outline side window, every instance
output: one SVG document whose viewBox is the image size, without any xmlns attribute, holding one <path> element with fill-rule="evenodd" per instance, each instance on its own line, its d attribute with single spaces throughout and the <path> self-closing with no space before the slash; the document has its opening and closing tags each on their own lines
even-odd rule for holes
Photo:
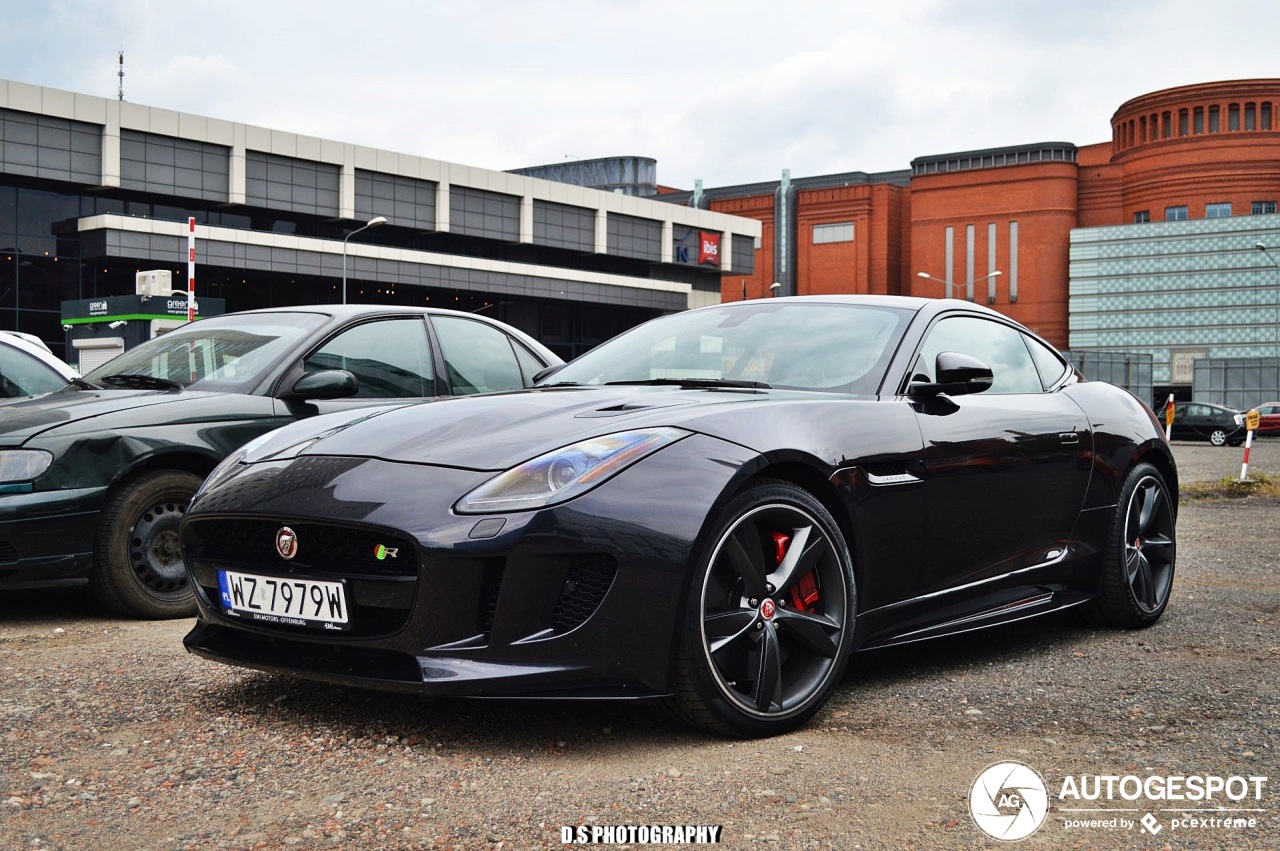
<svg viewBox="0 0 1280 851">
<path fill-rule="evenodd" d="M 356 398 L 403 398 L 435 396 L 432 362 L 425 326 L 419 317 L 368 322 L 342 331 L 304 361 L 303 368 L 308 372 L 330 369 L 345 369 L 354 374 L 360 386 Z"/>
<path fill-rule="evenodd" d="M 534 375 L 548 365 L 536 357 L 517 341 L 513 340 L 512 345 L 523 374 L 523 386 L 531 386 Z"/>
<path fill-rule="evenodd" d="M 56 371 L 23 352 L 6 345 L 0 345 L 0 397 L 17 397 L 54 391 L 64 386 L 67 382 Z"/>
<path fill-rule="evenodd" d="M 976 358 L 987 364 L 993 371 L 993 385 L 985 394 L 1041 393 L 1044 389 L 1036 366 L 1020 332 L 1004 324 L 977 317 L 954 316 L 941 319 L 929 330 L 921 349 L 915 372 L 926 375 L 933 381 L 936 358 L 939 353 L 947 351 L 965 354 Z"/>
<path fill-rule="evenodd" d="M 1059 355 L 1036 339 L 1023 335 L 1025 343 L 1031 352 L 1033 360 L 1040 374 L 1044 387 L 1051 387 L 1057 383 L 1067 371 L 1068 367 Z"/>
<path fill-rule="evenodd" d="M 519 389 L 525 387 L 521 371 L 508 336 L 500 330 L 479 321 L 453 317 L 434 316 L 431 320 L 439 341 L 453 393 L 459 395 Z"/>
</svg>

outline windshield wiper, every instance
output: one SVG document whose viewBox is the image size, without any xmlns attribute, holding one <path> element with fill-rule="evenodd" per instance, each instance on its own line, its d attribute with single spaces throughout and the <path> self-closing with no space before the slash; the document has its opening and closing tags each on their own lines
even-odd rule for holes
<svg viewBox="0 0 1280 851">
<path fill-rule="evenodd" d="M 726 379 L 695 378 L 662 377 L 660 378 L 624 380 L 604 382 L 607 385 L 669 385 L 698 388 L 732 388 L 755 389 L 771 389 L 771 385 L 761 382 Z"/>
<path fill-rule="evenodd" d="M 68 385 L 84 390 L 99 390 L 104 388 L 77 376 L 68 379 Z"/>
<path fill-rule="evenodd" d="M 105 384 L 115 387 L 122 387 L 130 389 L 156 389 L 179 390 L 185 389 L 185 385 L 175 380 L 142 374 L 113 374 L 99 379 Z"/>
</svg>

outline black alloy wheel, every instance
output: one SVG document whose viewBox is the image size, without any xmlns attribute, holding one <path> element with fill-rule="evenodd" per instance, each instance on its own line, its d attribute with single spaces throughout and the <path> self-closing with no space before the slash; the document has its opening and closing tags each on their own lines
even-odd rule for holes
<svg viewBox="0 0 1280 851">
<path fill-rule="evenodd" d="M 669 704 L 676 715 L 706 729 L 732 735 L 758 736 L 780 734 L 806 722 L 823 704 L 841 676 L 851 654 L 855 606 L 855 584 L 847 545 L 830 513 L 806 491 L 784 482 L 764 482 L 747 490 L 726 508 L 708 554 L 701 562 L 690 595 L 676 691 Z"/>
<path fill-rule="evenodd" d="M 162 470 L 145 473 L 121 483 L 109 496 L 102 512 L 90 583 L 95 594 L 106 607 L 116 613 L 140 618 L 159 619 L 189 616 L 195 612 L 194 600 L 181 555 L 178 537 L 178 525 L 202 479 L 184 471 Z"/>
<path fill-rule="evenodd" d="M 1149 626 L 1160 618 L 1170 599 L 1176 563 L 1176 509 L 1162 475 L 1151 465 L 1144 463 L 1134 468 L 1126 479 L 1105 556 L 1101 593 L 1095 609 L 1108 625 L 1131 628 Z"/>
</svg>

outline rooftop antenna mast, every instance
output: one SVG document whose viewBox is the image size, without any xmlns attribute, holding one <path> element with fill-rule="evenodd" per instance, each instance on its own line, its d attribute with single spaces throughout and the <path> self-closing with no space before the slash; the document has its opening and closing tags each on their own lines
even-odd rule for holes
<svg viewBox="0 0 1280 851">
<path fill-rule="evenodd" d="M 118 87 L 118 97 L 119 101 L 124 101 L 123 88 L 123 80 L 125 75 L 124 66 L 124 58 L 123 49 L 120 49 L 118 56 L 118 61 L 119 65 L 118 76 L 119 80 Z"/>
</svg>

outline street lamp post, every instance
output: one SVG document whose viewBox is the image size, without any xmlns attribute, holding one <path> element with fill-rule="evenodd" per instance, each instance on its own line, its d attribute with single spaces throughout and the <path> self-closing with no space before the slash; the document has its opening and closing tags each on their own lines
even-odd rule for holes
<svg viewBox="0 0 1280 851">
<path fill-rule="evenodd" d="M 1277 358 L 1280 359 L 1280 279 L 1277 284 L 1276 315 L 1276 338 Z M 1256 249 L 1263 253 L 1263 254 L 1280 272 L 1280 263 L 1270 254 L 1268 248 L 1261 242 L 1255 244 Z"/>
<path fill-rule="evenodd" d="M 347 304 L 347 243 L 350 238 L 356 234 L 367 229 L 385 224 L 388 220 L 383 216 L 375 216 L 364 225 L 348 234 L 343 240 L 342 245 L 342 303 Z"/>
<path fill-rule="evenodd" d="M 952 282 L 935 277 L 922 271 L 917 273 L 919 277 L 943 284 L 946 288 L 946 297 L 951 298 L 951 292 Z M 987 275 L 960 285 L 966 287 L 980 283 L 997 277 L 1003 274 L 998 270 Z M 994 298 L 989 300 L 994 304 Z"/>
</svg>

